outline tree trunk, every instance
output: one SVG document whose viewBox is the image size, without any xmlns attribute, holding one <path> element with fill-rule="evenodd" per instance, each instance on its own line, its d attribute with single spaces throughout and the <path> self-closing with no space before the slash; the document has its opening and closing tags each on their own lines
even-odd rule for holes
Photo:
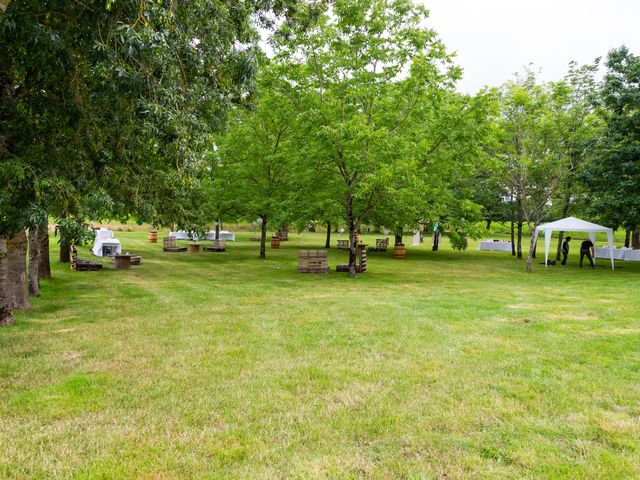
<svg viewBox="0 0 640 480">
<path fill-rule="evenodd" d="M 8 263 L 7 240 L 5 237 L 0 237 L 0 326 L 8 325 L 13 323 L 13 303 L 9 288 Z"/>
<path fill-rule="evenodd" d="M 327 222 L 327 230 L 326 235 L 325 248 L 329 249 L 330 248 L 331 234 L 331 223 L 329 222 Z"/>
<path fill-rule="evenodd" d="M 433 251 L 438 251 L 440 239 L 440 235 L 439 231 L 434 231 L 433 236 L 432 252 Z"/>
<path fill-rule="evenodd" d="M 7 247 L 8 289 L 13 308 L 18 309 L 27 309 L 29 306 L 27 288 L 26 256 L 27 250 L 27 238 L 26 233 L 23 229 L 7 241 Z"/>
<path fill-rule="evenodd" d="M 220 228 L 220 220 L 217 220 L 215 224 L 215 240 L 219 240 Z"/>
<path fill-rule="evenodd" d="M 491 219 L 487 219 L 486 222 L 486 230 L 490 230 L 492 221 Z"/>
<path fill-rule="evenodd" d="M 51 279 L 50 255 L 49 252 L 49 239 L 48 224 L 44 223 L 38 227 L 38 239 L 40 243 L 40 260 L 39 264 L 38 273 L 40 279 Z"/>
<path fill-rule="evenodd" d="M 517 225 L 517 248 L 516 250 L 517 258 L 520 259 L 522 258 L 522 236 L 523 222 L 518 220 Z"/>
<path fill-rule="evenodd" d="M 631 239 L 631 247 L 634 249 L 640 249 L 640 229 L 636 227 L 633 232 Z"/>
<path fill-rule="evenodd" d="M 566 186 L 567 190 L 564 197 L 562 211 L 562 218 L 566 218 L 568 214 L 570 205 L 571 197 L 570 191 L 572 186 L 572 182 L 568 181 Z M 559 238 L 557 246 L 556 261 L 559 261 L 561 258 L 561 251 L 564 233 L 562 230 L 559 234 Z"/>
<path fill-rule="evenodd" d="M 526 264 L 526 271 L 530 273 L 532 272 L 532 261 L 535 256 L 536 242 L 536 238 L 534 233 L 531 237 L 530 245 L 529 249 L 529 253 L 527 257 Z M 534 232 L 535 232 L 535 228 L 538 226 L 536 222 L 536 224 L 534 228 Z"/>
<path fill-rule="evenodd" d="M 347 221 L 349 232 L 350 249 L 349 252 L 349 277 L 356 277 L 356 246 L 355 241 L 356 231 L 357 227 L 353 218 L 353 199 L 351 194 L 349 193 L 346 200 L 347 212 Z"/>
<path fill-rule="evenodd" d="M 630 245 L 631 231 L 630 229 L 626 229 L 625 232 L 625 240 L 624 244 L 625 248 L 629 248 Z"/>
<path fill-rule="evenodd" d="M 396 229 L 394 233 L 395 245 L 399 245 L 403 244 L 403 227 L 401 226 Z"/>
<path fill-rule="evenodd" d="M 40 293 L 39 275 L 40 255 L 40 242 L 38 238 L 38 229 L 35 227 L 30 227 L 28 235 L 29 252 L 28 273 L 28 295 L 37 297 Z"/>
<path fill-rule="evenodd" d="M 59 253 L 59 259 L 60 263 L 69 263 L 70 261 L 70 246 L 61 244 L 60 246 Z"/>
<path fill-rule="evenodd" d="M 515 256 L 516 254 L 515 234 L 515 225 L 513 220 L 511 220 L 510 226 L 510 230 L 512 250 L 512 256 Z"/>
<path fill-rule="evenodd" d="M 564 238 L 564 233 L 565 232 L 561 231 L 559 233 L 559 237 L 557 247 L 556 257 L 556 261 L 560 261 L 561 259 L 562 251 L 561 251 Z"/>
<path fill-rule="evenodd" d="M 259 258 L 261 259 L 265 259 L 266 257 L 266 244 L 267 222 L 267 215 L 265 214 L 260 216 L 262 220 L 261 229 L 260 252 Z"/>
<path fill-rule="evenodd" d="M 536 243 L 534 245 L 533 253 L 532 257 L 535 259 L 536 258 L 537 246 L 537 240 Z"/>
</svg>

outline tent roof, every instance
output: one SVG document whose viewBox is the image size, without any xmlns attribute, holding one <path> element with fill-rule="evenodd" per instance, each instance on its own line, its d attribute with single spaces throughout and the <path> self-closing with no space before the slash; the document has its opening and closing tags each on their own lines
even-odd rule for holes
<svg viewBox="0 0 640 480">
<path fill-rule="evenodd" d="M 541 231 L 554 230 L 559 230 L 573 232 L 608 232 L 612 229 L 603 226 L 582 220 L 575 217 L 568 217 L 563 219 L 540 225 L 537 229 Z"/>
</svg>

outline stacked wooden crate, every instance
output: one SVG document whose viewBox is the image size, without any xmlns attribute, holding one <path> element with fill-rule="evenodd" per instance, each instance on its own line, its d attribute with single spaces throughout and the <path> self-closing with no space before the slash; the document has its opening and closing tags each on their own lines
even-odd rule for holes
<svg viewBox="0 0 640 480">
<path fill-rule="evenodd" d="M 298 256 L 298 273 L 329 273 L 328 260 L 328 252 L 325 250 L 300 250 Z"/>
</svg>

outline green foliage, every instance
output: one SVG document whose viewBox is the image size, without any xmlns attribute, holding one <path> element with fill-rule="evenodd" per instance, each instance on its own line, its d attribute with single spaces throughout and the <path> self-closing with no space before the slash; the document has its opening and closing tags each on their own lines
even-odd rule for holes
<svg viewBox="0 0 640 480">
<path fill-rule="evenodd" d="M 57 224 L 57 229 L 59 233 L 59 238 L 58 242 L 61 246 L 68 247 L 72 245 L 80 246 L 92 241 L 95 236 L 95 232 L 91 229 L 90 225 L 79 218 L 61 218 Z"/>
<path fill-rule="evenodd" d="M 354 3 L 341 1 L 335 3 L 325 12 L 308 17 L 307 27 L 301 29 L 285 24 L 274 40 L 276 51 L 269 87 L 278 95 L 288 100 L 298 112 L 294 133 L 308 170 L 321 178 L 320 186 L 326 199 L 341 205 L 352 238 L 358 225 L 387 203 L 387 209 L 399 212 L 414 204 L 424 186 L 418 175 L 420 164 L 409 134 L 419 112 L 440 101 L 449 92 L 460 73 L 433 31 L 425 27 L 427 11 L 409 1 L 370 1 Z M 417 207 L 413 215 L 406 215 L 414 223 L 419 215 Z M 402 224 L 406 219 L 398 217 L 392 221 Z M 400 202 L 403 209 L 394 208 Z"/>
<path fill-rule="evenodd" d="M 99 191 L 103 197 L 98 214 L 123 217 L 131 214 L 155 224 L 175 222 L 192 215 L 191 203 L 183 200 L 193 195 L 211 143 L 211 134 L 223 127 L 229 107 L 249 101 L 253 90 L 258 38 L 255 20 L 264 24 L 275 19 L 269 12 L 294 14 L 297 1 L 248 0 L 244 1 L 195 0 L 188 2 L 125 1 L 41 2 L 29 0 L 12 3 L 0 16 L 0 58 L 4 59 L 0 80 L 2 99 L 0 106 L 0 175 L 16 188 L 3 191 L 0 200 L 0 233 L 14 231 L 26 222 L 21 208 L 34 203 L 56 215 L 80 215 L 85 197 Z"/>
<path fill-rule="evenodd" d="M 606 62 L 607 72 L 601 89 L 602 115 L 606 126 L 594 159 L 586 169 L 582 177 L 591 194 L 590 201 L 591 211 L 612 227 L 636 228 L 640 223 L 640 57 L 634 55 L 625 47 L 610 51 Z"/>
</svg>

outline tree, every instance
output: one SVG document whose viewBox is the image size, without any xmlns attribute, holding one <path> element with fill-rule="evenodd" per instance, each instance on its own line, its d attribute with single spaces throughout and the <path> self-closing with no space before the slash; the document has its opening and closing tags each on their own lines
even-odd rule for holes
<svg viewBox="0 0 640 480">
<path fill-rule="evenodd" d="M 286 23 L 274 39 L 276 54 L 274 62 L 278 74 L 272 85 L 273 90 L 286 99 L 297 109 L 300 128 L 296 138 L 303 138 L 304 156 L 315 163 L 314 167 L 336 180 L 326 182 L 334 199 L 342 205 L 351 243 L 349 274 L 354 277 L 356 256 L 355 235 L 359 225 L 386 197 L 396 194 L 394 186 L 402 181 L 400 177 L 417 165 L 415 157 L 406 157 L 396 153 L 404 151 L 405 132 L 411 116 L 417 107 L 432 100 L 448 88 L 459 75 L 459 70 L 451 66 L 450 59 L 434 32 L 424 26 L 428 11 L 410 1 L 369 0 L 361 2 L 336 1 L 329 10 L 307 16 L 304 30 Z"/>
<path fill-rule="evenodd" d="M 568 73 L 562 81 L 549 84 L 553 117 L 552 121 L 557 137 L 555 149 L 564 159 L 562 163 L 565 169 L 554 203 L 560 206 L 558 213 L 560 218 L 566 218 L 572 209 L 579 205 L 584 198 L 584 189 L 578 180 L 585 167 L 590 161 L 603 124 L 596 112 L 597 94 L 597 87 L 595 76 L 599 63 L 599 58 L 594 63 L 578 67 L 574 61 L 570 64 Z M 556 260 L 560 259 L 564 231 L 559 233 Z"/>
<path fill-rule="evenodd" d="M 178 2 L 95 0 L 80 2 L 26 0 L 12 3 L 0 15 L 0 57 L 4 63 L 0 76 L 0 181 L 9 187 L 0 192 L 0 237 L 23 239 L 22 233 L 29 226 L 27 211 L 35 208 L 59 218 L 82 217 L 82 204 L 91 192 L 102 191 L 109 200 L 102 209 L 120 217 L 133 214 L 155 224 L 188 215 L 180 200 L 191 192 L 194 177 L 203 166 L 203 155 L 210 147 L 210 135 L 224 124 L 229 106 L 245 102 L 252 88 L 258 37 L 254 20 L 263 23 L 269 21 L 269 13 L 294 12 L 297 1 L 246 0 L 230 3 L 213 0 Z"/>
<path fill-rule="evenodd" d="M 640 224 L 640 57 L 633 54 L 624 46 L 609 52 L 606 62 L 607 71 L 601 88 L 602 116 L 605 123 L 604 132 L 597 147 L 594 157 L 585 170 L 581 178 L 589 190 L 589 203 L 591 212 L 613 227 L 622 227 L 638 231 Z M 640 248 L 640 241 L 636 241 L 633 248 Z"/>
<path fill-rule="evenodd" d="M 245 218 L 259 217 L 261 223 L 260 258 L 264 259 L 266 255 L 266 238 L 269 222 L 275 220 L 275 225 L 281 225 L 287 211 L 286 204 L 291 192 L 292 179 L 295 168 L 295 154 L 286 148 L 291 124 L 290 104 L 284 102 L 279 97 L 261 94 L 252 110 L 238 109 L 232 115 L 227 133 L 221 139 L 212 173 L 225 179 L 228 187 L 220 194 L 227 198 L 232 198 L 236 205 L 236 213 Z"/>
<path fill-rule="evenodd" d="M 501 157 L 507 166 L 507 181 L 510 197 L 514 199 L 516 210 L 517 242 L 517 257 L 522 258 L 522 236 L 523 226 L 526 222 L 532 232 L 543 217 L 545 209 L 561 180 L 563 158 L 556 148 L 557 133 L 553 124 L 553 109 L 548 88 L 537 84 L 535 74 L 530 70 L 525 70 L 525 77 L 518 77 L 504 86 L 502 92 L 502 117 L 499 121 L 501 130 L 502 146 Z M 534 249 L 533 236 L 526 270 L 530 269 Z"/>
</svg>

